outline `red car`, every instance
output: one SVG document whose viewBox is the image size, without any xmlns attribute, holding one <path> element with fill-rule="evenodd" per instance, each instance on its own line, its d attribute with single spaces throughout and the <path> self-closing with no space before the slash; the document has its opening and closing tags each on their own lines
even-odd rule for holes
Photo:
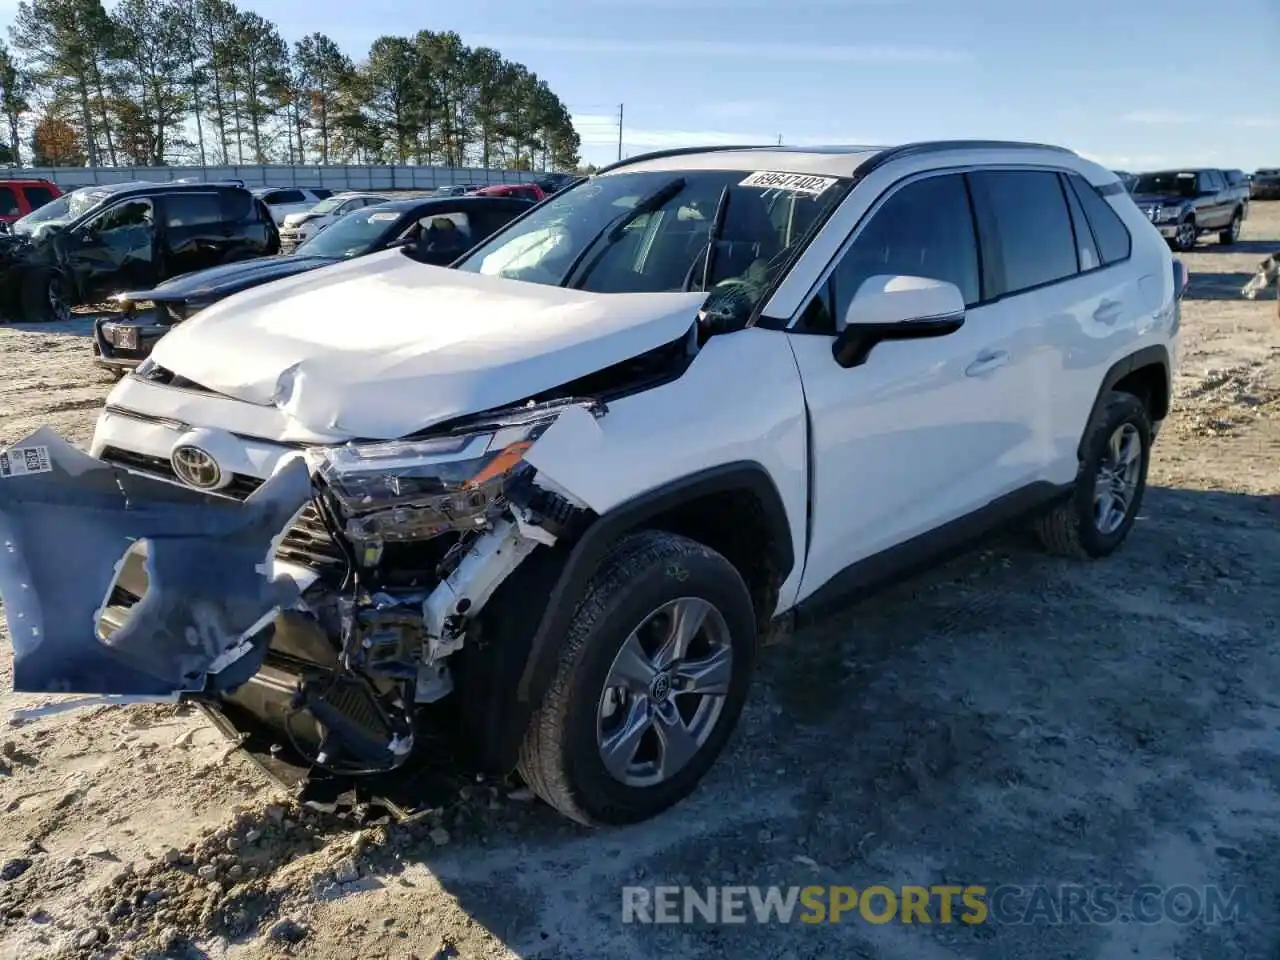
<svg viewBox="0 0 1280 960">
<path fill-rule="evenodd" d="M 541 202 L 547 195 L 536 183 L 525 183 L 523 184 L 501 184 L 488 186 L 475 191 L 475 195 L 484 196 L 509 197 Z"/>
<path fill-rule="evenodd" d="M 36 209 L 61 196 L 63 192 L 55 183 L 42 179 L 9 179 L 0 181 L 0 221 L 11 224 Z"/>
</svg>

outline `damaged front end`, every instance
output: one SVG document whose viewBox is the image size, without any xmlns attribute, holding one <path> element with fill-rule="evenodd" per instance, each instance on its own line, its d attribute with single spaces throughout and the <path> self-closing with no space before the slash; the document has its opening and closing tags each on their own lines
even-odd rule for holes
<svg viewBox="0 0 1280 960">
<path fill-rule="evenodd" d="M 289 456 L 242 500 L 244 484 L 209 493 L 127 470 L 89 456 L 45 428 L 0 455 L 0 589 L 15 653 L 14 686 L 16 692 L 140 698 L 190 697 L 228 701 L 283 730 L 306 761 L 336 774 L 388 772 L 404 763 L 413 750 L 420 706 L 445 698 L 455 687 L 451 659 L 466 644 L 469 626 L 504 580 L 533 552 L 566 536 L 587 513 L 585 506 L 540 477 L 524 455 L 566 410 L 600 417 L 603 405 L 568 399 L 475 418 L 428 438 L 308 449 Z M 187 451 L 178 477 L 202 467 Z"/>
</svg>

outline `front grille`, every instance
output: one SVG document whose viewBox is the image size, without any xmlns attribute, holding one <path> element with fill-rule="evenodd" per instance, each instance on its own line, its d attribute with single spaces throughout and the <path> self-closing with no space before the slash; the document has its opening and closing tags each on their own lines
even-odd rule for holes
<svg viewBox="0 0 1280 960">
<path fill-rule="evenodd" d="M 312 505 L 308 505 L 282 540 L 277 550 L 277 558 L 307 567 L 322 575 L 344 576 L 346 568 L 346 557 L 332 538 Z M 114 447 L 105 447 L 101 459 L 133 471 L 182 485 L 168 460 Z M 264 482 L 260 478 L 237 473 L 230 484 L 218 492 L 241 501 L 246 498 Z"/>
<path fill-rule="evenodd" d="M 177 476 L 169 460 L 164 458 L 108 446 L 102 452 L 101 459 L 131 470 L 181 485 L 182 481 Z M 242 501 L 261 484 L 261 480 L 252 476 L 236 473 L 233 477 L 229 485 L 216 492 Z"/>
</svg>

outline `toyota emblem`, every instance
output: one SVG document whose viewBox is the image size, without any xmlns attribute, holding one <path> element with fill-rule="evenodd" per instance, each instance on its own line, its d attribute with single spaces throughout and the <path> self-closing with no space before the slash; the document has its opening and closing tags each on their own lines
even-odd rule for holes
<svg viewBox="0 0 1280 960">
<path fill-rule="evenodd" d="M 213 490 L 221 485 L 223 477 L 221 468 L 211 454 L 199 447 L 191 445 L 179 445 L 171 452 L 171 464 L 177 477 L 191 487 L 203 490 Z"/>
</svg>

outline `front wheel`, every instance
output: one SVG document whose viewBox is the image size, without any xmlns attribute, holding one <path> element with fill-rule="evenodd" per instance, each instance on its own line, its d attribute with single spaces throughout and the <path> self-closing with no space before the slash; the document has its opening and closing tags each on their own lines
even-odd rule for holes
<svg viewBox="0 0 1280 960">
<path fill-rule="evenodd" d="M 1179 223 L 1174 242 L 1175 249 L 1181 252 L 1191 251 L 1195 246 L 1197 237 L 1197 228 L 1194 220 L 1187 219 Z"/>
<path fill-rule="evenodd" d="M 1083 456 L 1072 496 L 1036 521 L 1035 531 L 1045 548 L 1054 554 L 1085 559 L 1105 557 L 1115 551 L 1128 535 L 1140 508 L 1145 489 L 1151 449 L 1153 429 L 1146 407 L 1136 396 L 1118 391 L 1109 394 L 1096 421 L 1092 424 L 1083 446 Z"/>
<path fill-rule="evenodd" d="M 1238 241 L 1240 235 L 1242 224 L 1242 214 L 1238 211 L 1233 214 L 1231 222 L 1227 229 L 1219 233 L 1219 243 L 1225 245 L 1231 245 Z"/>
<path fill-rule="evenodd" d="M 757 627 L 751 597 L 741 575 L 722 555 L 699 543 L 666 532 L 646 531 L 621 539 L 602 563 L 577 609 L 565 636 L 556 675 L 541 707 L 532 718 L 521 749 L 519 772 L 532 789 L 558 811 L 586 825 L 635 823 L 655 816 L 691 794 L 722 750 L 743 708 L 754 666 Z"/>
<path fill-rule="evenodd" d="M 68 321 L 71 317 L 71 308 L 74 297 L 68 278 L 61 271 L 44 268 L 34 268 L 24 279 L 21 293 L 23 318 L 29 322 Z"/>
</svg>

